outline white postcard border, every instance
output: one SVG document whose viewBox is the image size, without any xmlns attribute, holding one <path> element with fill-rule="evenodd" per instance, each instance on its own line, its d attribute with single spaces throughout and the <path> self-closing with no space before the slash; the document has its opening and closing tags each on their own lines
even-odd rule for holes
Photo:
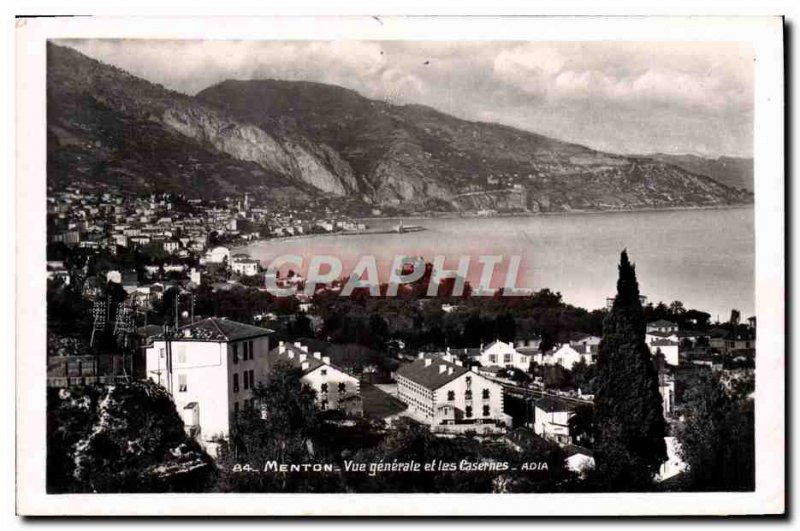
<svg viewBox="0 0 800 531">
<path fill-rule="evenodd" d="M 781 17 L 660 17 L 489 17 L 215 18 L 107 18 L 33 19 L 17 20 L 17 187 L 16 191 L 17 307 L 17 513 L 31 515 L 525 515 L 689 515 L 772 514 L 784 512 L 785 448 L 784 196 L 783 55 Z M 45 490 L 45 389 L 46 375 L 45 350 L 45 192 L 46 172 L 45 45 L 47 38 L 93 38 L 301 39 L 556 40 L 632 40 L 734 41 L 751 42 L 755 51 L 754 124 L 756 264 L 756 313 L 758 320 L 756 391 L 756 489 L 754 493 L 470 494 L 130 494 L 46 495 Z"/>
</svg>

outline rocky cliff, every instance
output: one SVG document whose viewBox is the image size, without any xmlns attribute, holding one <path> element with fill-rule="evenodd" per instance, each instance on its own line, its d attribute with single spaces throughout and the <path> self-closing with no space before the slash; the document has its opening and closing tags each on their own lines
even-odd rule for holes
<svg viewBox="0 0 800 531">
<path fill-rule="evenodd" d="M 462 120 L 420 105 L 399 106 L 365 98 L 350 89 L 316 83 L 267 80 L 251 81 L 226 81 L 202 91 L 194 97 L 174 92 L 52 43 L 48 47 L 48 179 L 54 185 L 79 179 L 108 183 L 143 191 L 163 189 L 217 197 L 247 191 L 254 195 L 281 200 L 305 200 L 311 197 L 340 196 L 374 206 L 392 206 L 394 213 L 439 210 L 563 211 L 740 204 L 753 201 L 750 192 L 732 187 L 693 167 L 655 158 L 607 154 L 502 125 Z"/>
</svg>

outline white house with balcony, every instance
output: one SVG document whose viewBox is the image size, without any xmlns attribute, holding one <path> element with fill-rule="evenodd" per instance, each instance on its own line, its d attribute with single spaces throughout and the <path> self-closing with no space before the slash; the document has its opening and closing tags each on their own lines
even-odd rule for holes
<svg viewBox="0 0 800 531">
<path fill-rule="evenodd" d="M 316 392 L 316 401 L 321 410 L 338 410 L 350 415 L 360 416 L 363 412 L 362 402 L 359 379 L 345 372 L 331 363 L 331 359 L 327 356 L 323 356 L 319 351 L 310 352 L 307 346 L 299 342 L 292 343 L 280 341 L 276 347 L 270 351 L 268 359 L 268 369 L 272 370 L 278 363 L 284 363 L 296 367 L 302 371 L 301 380 Z"/>
<path fill-rule="evenodd" d="M 152 344 L 145 352 L 147 378 L 165 387 L 171 394 L 188 433 L 197 439 L 212 455 L 216 453 L 218 439 L 228 437 L 232 418 L 239 410 L 256 406 L 252 390 L 266 376 L 271 330 L 219 318 L 207 318 L 180 328 L 168 336 L 162 334 L 153 338 Z"/>
<path fill-rule="evenodd" d="M 463 431 L 468 428 L 479 432 L 504 431 L 506 426 L 510 426 L 511 419 L 503 410 L 503 389 L 501 385 L 473 371 L 468 370 L 449 356 L 420 355 L 415 361 L 403 365 L 394 373 L 397 384 L 397 397 L 408 406 L 406 414 L 419 421 L 429 425 L 437 431 Z"/>
<path fill-rule="evenodd" d="M 508 343 L 498 340 L 496 340 L 486 346 L 481 348 L 480 356 L 475 359 L 480 362 L 483 367 L 488 367 L 495 366 L 503 368 L 507 368 L 512 367 L 527 372 L 531 362 L 534 358 L 533 352 L 521 352 L 516 349 L 513 343 Z"/>
</svg>

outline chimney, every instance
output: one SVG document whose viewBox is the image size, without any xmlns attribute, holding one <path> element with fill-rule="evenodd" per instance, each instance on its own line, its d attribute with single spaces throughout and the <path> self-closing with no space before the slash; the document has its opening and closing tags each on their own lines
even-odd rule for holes
<svg viewBox="0 0 800 531">
<path fill-rule="evenodd" d="M 439 367 L 439 374 L 442 374 L 446 372 L 447 370 L 447 366 L 443 364 L 440 364 Z"/>
<path fill-rule="evenodd" d="M 478 371 L 477 366 L 472 366 L 471 369 L 471 371 L 477 373 Z"/>
<path fill-rule="evenodd" d="M 321 358 L 324 364 L 329 365 L 330 365 L 330 357 L 326 356 Z"/>
<path fill-rule="evenodd" d="M 299 342 L 294 342 L 294 346 L 298 348 L 302 348 L 300 347 L 302 346 L 300 342 L 298 341 Z"/>
<path fill-rule="evenodd" d="M 426 358 L 424 361 L 424 365 L 425 367 L 429 367 L 431 365 L 432 361 L 430 358 Z"/>
<path fill-rule="evenodd" d="M 309 366 L 309 362 L 307 361 L 303 361 L 301 364 L 301 369 L 304 371 L 308 370 Z"/>
<path fill-rule="evenodd" d="M 298 358 L 300 362 L 305 362 L 307 358 L 307 354 L 299 354 Z"/>
<path fill-rule="evenodd" d="M 319 360 L 320 358 L 321 360 L 321 352 L 317 351 L 313 353 L 313 357 Z"/>
</svg>

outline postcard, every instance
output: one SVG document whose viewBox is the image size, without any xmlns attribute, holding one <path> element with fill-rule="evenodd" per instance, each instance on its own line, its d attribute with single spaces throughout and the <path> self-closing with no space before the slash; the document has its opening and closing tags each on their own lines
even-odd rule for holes
<svg viewBox="0 0 800 531">
<path fill-rule="evenodd" d="M 782 18 L 542 17 L 112 18 L 17 19 L 17 508 L 23 515 L 781 515 L 785 509 L 783 22 Z"/>
</svg>

